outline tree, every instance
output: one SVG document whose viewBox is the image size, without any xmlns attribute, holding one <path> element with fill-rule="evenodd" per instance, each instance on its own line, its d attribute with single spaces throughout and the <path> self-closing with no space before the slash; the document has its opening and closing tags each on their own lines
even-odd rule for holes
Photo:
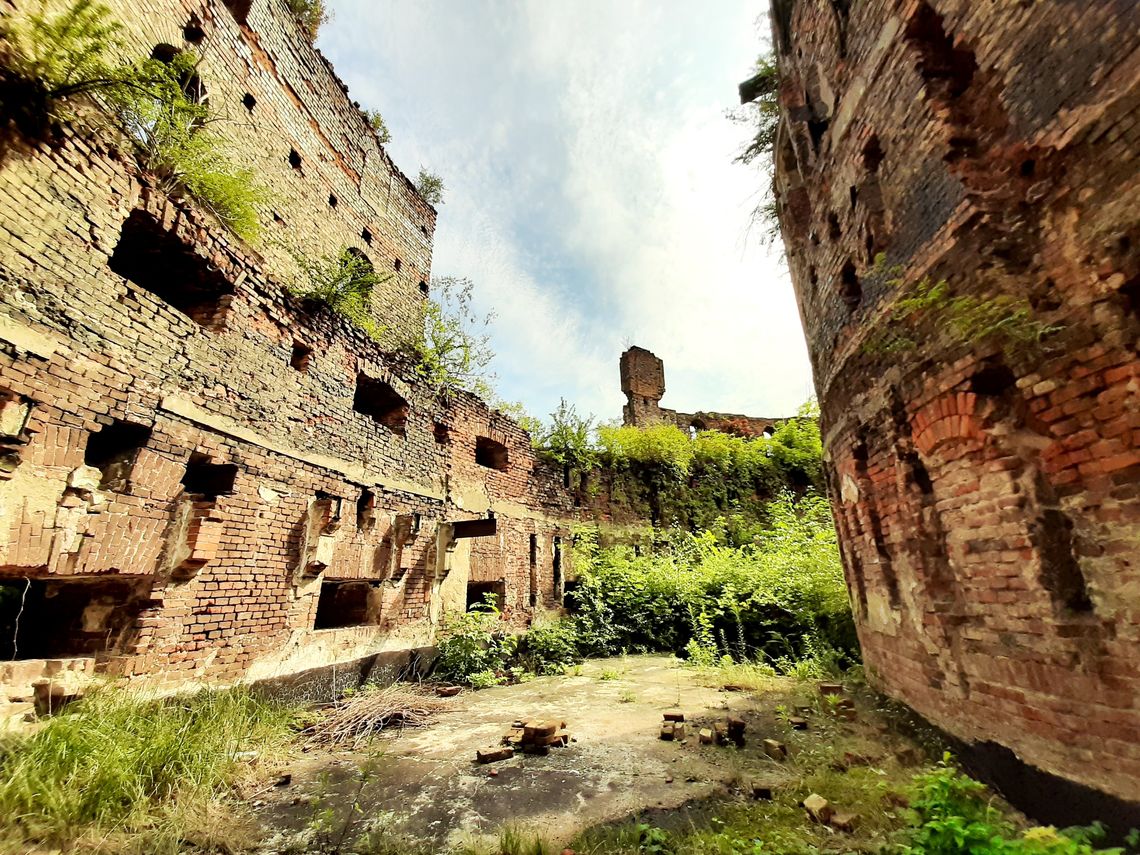
<svg viewBox="0 0 1140 855">
<path fill-rule="evenodd" d="M 550 427 L 543 430 L 540 436 L 535 436 L 536 444 L 542 456 L 552 462 L 578 470 L 587 470 L 592 468 L 598 463 L 598 451 L 593 441 L 594 416 L 579 416 L 575 407 L 562 398 L 555 411 L 551 413 Z"/>
<path fill-rule="evenodd" d="M 483 398 L 491 398 L 494 375 L 489 368 L 494 355 L 490 345 L 489 328 L 494 316 L 492 312 L 480 318 L 472 306 L 474 284 L 470 279 L 449 276 L 432 279 L 432 297 L 426 303 L 423 331 L 418 339 L 404 341 L 401 348 L 418 362 L 417 369 L 422 379 L 438 393 L 462 389 L 472 392 Z"/>
<path fill-rule="evenodd" d="M 381 144 L 386 144 L 390 142 L 391 138 L 390 132 L 382 115 L 379 110 L 363 110 L 362 112 L 367 122 L 376 133 L 378 139 Z"/>
<path fill-rule="evenodd" d="M 443 180 L 436 174 L 422 167 L 415 182 L 416 188 L 425 201 L 434 206 L 442 204 L 445 187 Z"/>
</svg>

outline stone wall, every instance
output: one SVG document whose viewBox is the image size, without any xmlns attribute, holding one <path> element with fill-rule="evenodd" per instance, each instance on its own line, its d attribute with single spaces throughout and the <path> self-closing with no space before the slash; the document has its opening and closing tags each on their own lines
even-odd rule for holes
<svg viewBox="0 0 1140 855">
<path fill-rule="evenodd" d="M 759 417 L 713 412 L 683 413 L 660 407 L 660 401 L 665 394 L 664 362 L 646 349 L 634 346 L 626 350 L 621 356 L 619 364 L 622 391 L 628 397 L 623 409 L 623 424 L 641 427 L 662 423 L 673 423 L 685 431 L 715 430 L 747 437 L 770 435 L 783 419 Z"/>
<path fill-rule="evenodd" d="M 261 242 L 246 246 L 192 204 L 163 196 L 109 132 L 68 124 L 50 144 L 24 144 L 0 164 L 0 624 L 12 663 L 0 676 L 8 697 L 28 703 L 37 680 L 73 684 L 94 671 L 135 676 L 157 687 L 263 678 L 431 643 L 443 609 L 465 607 L 471 584 L 497 584 L 516 627 L 559 605 L 571 504 L 560 476 L 537 462 L 526 432 L 470 394 L 436 395 L 391 347 L 421 325 L 436 214 L 392 162 L 324 59 L 306 41 L 282 0 L 257 0 L 246 7 L 155 0 L 110 3 L 133 49 L 146 56 L 156 43 L 199 51 L 202 82 L 232 141 L 271 191 Z M 351 245 L 392 277 L 373 292 L 373 308 L 387 331 L 378 343 L 334 313 L 290 296 L 291 255 L 281 245 L 320 255 Z M 21 15 L 26 5 L 0 4 L 3 15 Z M 464 520 L 495 520 L 463 534 Z"/>
<path fill-rule="evenodd" d="M 1127 800 L 1140 794 L 1140 447 L 1140 219 L 1140 7 L 1133 2 L 993 4 L 951 0 L 870 0 L 853 4 L 813 0 L 773 3 L 781 117 L 775 155 L 780 220 L 818 389 L 834 509 L 868 672 L 876 685 L 966 742 L 1000 744 L 1034 767 Z M 916 315 L 896 307 L 924 279 L 974 303 L 935 303 Z M 969 305 L 997 307 L 997 333 L 966 335 L 956 323 Z M 1020 346 L 1014 333 L 1056 325 L 1039 345 Z"/>
</svg>

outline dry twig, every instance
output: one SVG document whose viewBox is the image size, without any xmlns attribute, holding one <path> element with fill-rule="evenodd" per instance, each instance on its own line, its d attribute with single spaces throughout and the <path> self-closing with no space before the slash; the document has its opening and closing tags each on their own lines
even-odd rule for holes
<svg viewBox="0 0 1140 855">
<path fill-rule="evenodd" d="M 309 744 L 322 746 L 349 745 L 355 748 L 368 739 L 391 727 L 414 727 L 426 725 L 435 715 L 448 706 L 446 701 L 413 685 L 397 683 L 383 688 L 368 688 L 340 700 L 315 724 L 307 730 Z"/>
</svg>

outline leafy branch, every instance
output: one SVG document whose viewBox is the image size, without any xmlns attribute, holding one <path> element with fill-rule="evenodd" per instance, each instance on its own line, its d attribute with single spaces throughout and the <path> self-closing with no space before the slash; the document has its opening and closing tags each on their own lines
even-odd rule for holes
<svg viewBox="0 0 1140 855">
<path fill-rule="evenodd" d="M 291 292 L 300 298 L 328 306 L 331 310 L 347 319 L 359 327 L 372 339 L 379 340 L 386 329 L 377 321 L 372 309 L 372 293 L 375 286 L 387 280 L 388 276 L 380 276 L 363 254 L 345 246 L 336 252 L 318 257 L 308 256 L 292 249 L 291 253 L 299 269 L 299 277 L 290 287 Z"/>
<path fill-rule="evenodd" d="M 490 345 L 489 327 L 494 315 L 479 317 L 472 306 L 474 284 L 468 278 L 449 277 L 432 279 L 433 297 L 426 302 L 424 325 L 419 336 L 405 340 L 400 348 L 416 359 L 418 372 L 423 380 L 438 393 L 462 389 L 470 391 L 485 399 L 491 397 L 494 376 L 489 367 L 494 355 Z"/>
</svg>

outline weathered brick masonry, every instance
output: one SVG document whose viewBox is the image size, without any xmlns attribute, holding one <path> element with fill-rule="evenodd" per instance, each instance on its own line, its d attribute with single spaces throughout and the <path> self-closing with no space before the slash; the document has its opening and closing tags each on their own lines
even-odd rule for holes
<svg viewBox="0 0 1140 855">
<path fill-rule="evenodd" d="M 831 475 L 831 493 L 868 671 L 876 684 L 959 738 L 1004 745 L 1029 764 L 1124 799 L 1140 799 L 1140 256 L 1140 6 L 1131 1 L 995 3 L 960 0 L 784 0 L 773 4 L 782 118 L 776 148 L 776 183 L 783 234 L 813 363 Z M 1062 326 L 1038 351 L 1016 352 L 996 336 L 965 344 L 946 326 L 919 319 L 914 350 L 885 357 L 870 346 L 903 289 L 925 277 L 947 281 L 952 293 L 988 299 L 1003 293 L 1029 299 L 1033 320 Z M 902 267 L 900 285 L 887 270 Z"/>
<path fill-rule="evenodd" d="M 431 643 L 441 611 L 493 590 L 518 626 L 560 603 L 568 502 L 558 474 L 539 466 L 525 431 L 469 394 L 436 398 L 389 346 L 422 323 L 436 214 L 391 161 L 327 63 L 306 41 L 282 0 L 110 2 L 139 56 L 159 45 L 198 51 L 209 104 L 228 118 L 225 132 L 272 192 L 257 249 L 237 241 L 208 216 L 157 192 L 107 132 L 64 128 L 61 139 L 12 153 L 0 167 L 0 602 L 5 622 L 0 679 L 8 698 L 26 702 L 36 681 L 49 677 L 66 692 L 96 669 L 167 686 L 266 677 Z M 346 321 L 287 294 L 289 246 L 317 255 L 352 246 L 391 278 L 373 292 L 373 305 L 389 340 L 379 345 Z M 19 14 L 17 7 L 0 1 L 0 13 Z"/>
<path fill-rule="evenodd" d="M 626 350 L 621 356 L 619 364 L 622 390 L 628 399 L 623 408 L 624 424 L 642 427 L 662 422 L 673 423 L 684 430 L 715 430 L 747 437 L 770 435 L 783 419 L 714 412 L 683 413 L 660 407 L 660 402 L 665 392 L 664 368 L 662 360 L 646 349 L 634 346 Z"/>
</svg>

